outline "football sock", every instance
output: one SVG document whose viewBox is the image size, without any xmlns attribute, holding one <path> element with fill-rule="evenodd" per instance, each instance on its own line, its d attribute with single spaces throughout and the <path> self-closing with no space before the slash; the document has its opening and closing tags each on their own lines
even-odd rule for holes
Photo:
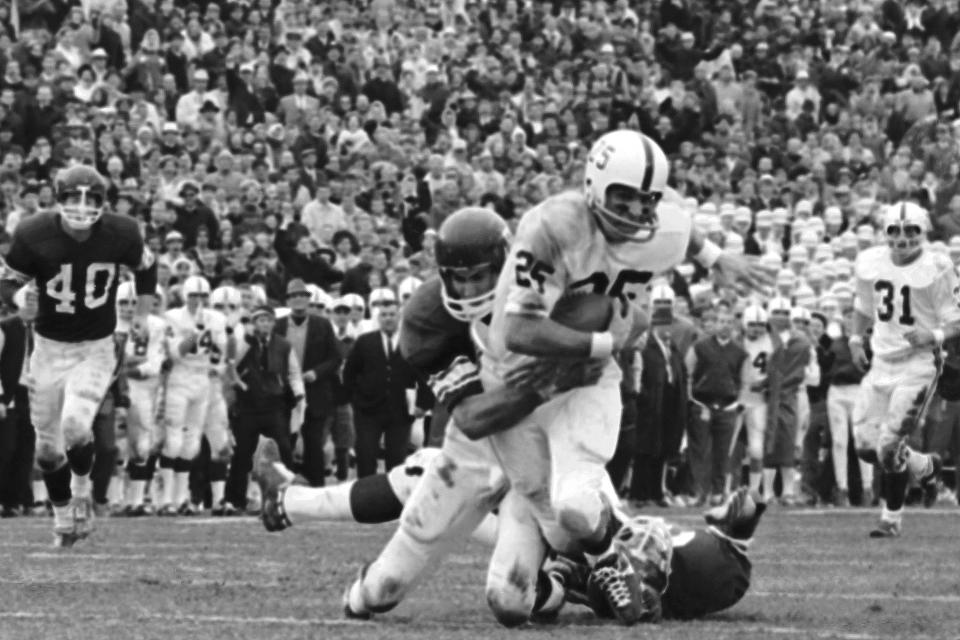
<svg viewBox="0 0 960 640">
<path fill-rule="evenodd" d="M 792 467 L 781 467 L 781 476 L 783 488 L 782 493 L 783 496 L 797 497 L 796 486 L 796 469 Z"/>
<path fill-rule="evenodd" d="M 72 495 L 81 498 L 91 498 L 92 482 L 89 474 L 81 475 L 74 472 L 72 474 L 70 485 Z"/>
<path fill-rule="evenodd" d="M 174 503 L 177 507 L 188 501 L 189 497 L 189 471 L 176 471 L 174 474 Z"/>
<path fill-rule="evenodd" d="M 210 482 L 211 498 L 212 505 L 215 507 L 223 503 L 224 499 L 226 482 L 222 480 L 215 480 Z"/>
<path fill-rule="evenodd" d="M 130 480 L 128 484 L 129 489 L 128 498 L 128 504 L 136 506 L 144 503 L 146 485 L 148 481 L 144 480 Z"/>
<path fill-rule="evenodd" d="M 874 477 L 874 466 L 871 464 L 861 460 L 859 463 L 861 478 L 863 487 L 872 489 Z"/>
<path fill-rule="evenodd" d="M 764 501 L 767 502 L 771 500 L 774 496 L 774 486 L 777 470 L 776 468 L 764 468 L 762 472 L 763 480 L 763 489 L 762 493 Z"/>
<path fill-rule="evenodd" d="M 32 491 L 35 503 L 44 503 L 48 498 L 48 494 L 46 486 L 43 480 L 32 480 Z"/>
<path fill-rule="evenodd" d="M 909 472 L 905 470 L 897 472 L 884 472 L 883 480 L 885 484 L 884 496 L 886 500 L 884 511 L 895 512 L 899 513 L 902 509 L 905 500 L 907 488 L 909 480 Z"/>
<path fill-rule="evenodd" d="M 906 448 L 906 467 L 913 479 L 918 481 L 933 473 L 934 467 L 932 458 L 929 454 L 920 453 L 909 448 Z"/>
<path fill-rule="evenodd" d="M 162 505 L 170 505 L 174 504 L 175 494 L 175 473 L 172 467 L 163 466 L 163 462 L 161 459 L 161 465 L 159 472 L 161 483 L 161 497 L 160 501 Z"/>
<path fill-rule="evenodd" d="M 92 441 L 85 444 L 71 447 L 66 453 L 70 468 L 76 475 L 88 475 L 91 471 L 93 464 L 95 451 L 94 444 Z"/>
<path fill-rule="evenodd" d="M 283 492 L 282 501 L 282 506 L 289 519 L 294 523 L 306 520 L 318 520 L 355 521 L 360 522 L 352 508 L 351 492 L 354 482 L 326 487 L 309 487 L 297 485 L 288 486 Z M 390 520 L 367 520 L 367 522 L 386 522 Z M 362 509 L 362 504 L 357 506 Z"/>
<path fill-rule="evenodd" d="M 69 465 L 65 464 L 57 470 L 43 473 L 43 479 L 49 499 L 54 506 L 63 506 L 69 503 L 72 496 L 71 491 L 71 474 Z"/>
<path fill-rule="evenodd" d="M 542 570 L 538 572 L 536 591 L 536 598 L 533 608 L 533 612 L 554 612 L 558 610 L 564 602 L 565 592 L 563 581 L 554 573 L 547 573 Z"/>
<path fill-rule="evenodd" d="M 759 492 L 761 491 L 761 487 L 763 483 L 763 475 L 761 471 L 749 471 L 749 487 L 753 490 Z"/>
<path fill-rule="evenodd" d="M 345 448 L 336 448 L 334 454 L 335 465 L 336 469 L 335 476 L 337 479 L 342 481 L 347 479 L 349 471 L 349 450 Z"/>
<path fill-rule="evenodd" d="M 400 517 L 403 506 L 390 484 L 387 476 L 383 474 L 370 476 L 351 482 L 329 487 L 329 493 L 322 488 L 318 493 L 326 493 L 325 499 L 330 501 L 330 507 L 336 509 L 342 508 L 343 490 L 346 486 L 346 494 L 353 517 L 358 523 L 380 523 L 392 521 Z"/>
</svg>

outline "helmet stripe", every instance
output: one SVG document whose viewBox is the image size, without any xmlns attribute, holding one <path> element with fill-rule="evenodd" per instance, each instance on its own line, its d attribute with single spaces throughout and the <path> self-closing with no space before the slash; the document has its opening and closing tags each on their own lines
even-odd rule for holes
<svg viewBox="0 0 960 640">
<path fill-rule="evenodd" d="M 906 202 L 901 203 L 900 214 L 900 219 L 903 223 L 906 219 Z"/>
<path fill-rule="evenodd" d="M 645 162 L 644 174 L 641 185 L 641 192 L 648 192 L 653 179 L 654 165 L 654 153 L 649 138 L 641 133 L 641 137 Z"/>
</svg>

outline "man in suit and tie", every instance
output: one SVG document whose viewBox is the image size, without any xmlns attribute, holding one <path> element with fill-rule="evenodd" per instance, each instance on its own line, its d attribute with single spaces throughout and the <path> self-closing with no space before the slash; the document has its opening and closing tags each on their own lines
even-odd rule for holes
<svg viewBox="0 0 960 640">
<path fill-rule="evenodd" d="M 378 317 L 379 329 L 359 335 L 345 365 L 343 375 L 344 388 L 350 399 L 353 410 L 356 436 L 357 477 L 364 477 L 377 473 L 377 459 L 381 438 L 383 438 L 387 471 L 401 464 L 407 455 L 413 417 L 408 405 L 407 390 L 417 386 L 416 377 L 410 366 L 402 357 L 397 348 L 397 330 L 399 322 L 399 308 L 395 304 L 381 307 Z M 422 415 L 422 409 L 416 408 L 416 416 Z M 422 392 L 418 399 L 424 404 Z"/>
<path fill-rule="evenodd" d="M 304 421 L 300 432 L 303 439 L 303 465 L 300 473 L 314 486 L 323 486 L 326 469 L 324 454 L 324 445 L 333 422 L 336 409 L 335 394 L 339 371 L 342 360 L 340 349 L 330 321 L 323 317 L 309 314 L 310 293 L 303 280 L 293 279 L 288 283 L 286 291 L 286 303 L 291 311 L 289 316 L 277 320 L 274 331 L 289 342 L 302 370 L 305 393 L 305 403 Z"/>
<path fill-rule="evenodd" d="M 678 455 L 687 419 L 687 379 L 682 355 L 673 340 L 674 318 L 671 306 L 654 307 L 646 344 L 642 352 L 643 363 L 636 426 L 636 447 L 630 497 L 644 507 L 651 503 L 660 506 L 668 506 L 663 492 L 663 471 L 668 460 Z"/>
<path fill-rule="evenodd" d="M 287 127 L 295 125 L 305 130 L 308 121 L 312 115 L 319 113 L 320 104 L 318 98 L 306 94 L 310 81 L 309 76 L 303 72 L 298 72 L 293 79 L 293 93 L 282 98 L 279 103 L 278 116 Z"/>
<path fill-rule="evenodd" d="M 36 315 L 38 298 L 36 290 L 29 284 L 18 291 L 13 298 L 18 312 L 0 322 L 0 417 L 0 517 L 10 517 L 18 515 L 20 506 L 26 513 L 32 506 L 34 501 L 31 486 L 31 474 L 34 462 L 35 432 L 30 420 L 29 397 L 24 376 L 29 370 L 29 359 L 33 349 L 33 321 Z"/>
<path fill-rule="evenodd" d="M 335 397 L 336 410 L 332 430 L 332 438 L 334 446 L 335 468 L 335 477 L 340 481 L 347 480 L 349 468 L 349 452 L 355 445 L 355 435 L 352 409 L 349 396 L 343 384 L 342 377 L 342 365 L 336 382 Z M 358 335 L 350 321 L 351 305 L 340 297 L 333 304 L 331 312 L 332 323 L 342 359 L 346 362 Z"/>
</svg>

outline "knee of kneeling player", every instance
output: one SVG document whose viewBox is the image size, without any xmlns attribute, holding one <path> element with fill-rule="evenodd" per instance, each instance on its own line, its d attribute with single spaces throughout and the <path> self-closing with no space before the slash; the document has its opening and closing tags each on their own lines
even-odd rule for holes
<svg viewBox="0 0 960 640">
<path fill-rule="evenodd" d="M 498 622 L 507 628 L 516 627 L 528 622 L 531 616 L 533 603 L 527 598 L 526 590 L 517 585 L 512 584 L 510 580 L 503 581 L 488 581 L 486 592 L 487 603 Z"/>
<path fill-rule="evenodd" d="M 85 445 L 93 439 L 92 430 L 81 421 L 73 417 L 64 418 L 62 425 L 63 438 L 65 447 L 68 450 L 72 448 Z"/>
<path fill-rule="evenodd" d="M 67 461 L 65 453 L 49 443 L 38 443 L 36 453 L 37 464 L 43 472 L 48 473 L 55 471 L 63 466 Z"/>
</svg>

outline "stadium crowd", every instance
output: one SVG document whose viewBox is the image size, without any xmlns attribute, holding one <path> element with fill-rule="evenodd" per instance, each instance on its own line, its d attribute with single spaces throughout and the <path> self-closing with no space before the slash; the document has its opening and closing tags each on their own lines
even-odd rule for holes
<svg viewBox="0 0 960 640">
<path fill-rule="evenodd" d="M 520 0 L 391 0 L 351 1 L 15 0 L 0 5 L 0 250 L 22 219 L 55 205 L 53 181 L 59 168 L 88 163 L 107 178 L 109 207 L 137 219 L 159 262 L 162 306 L 185 305 L 187 278 L 202 276 L 241 323 L 268 316 L 292 345 L 299 369 L 290 375 L 282 426 L 247 419 L 263 407 L 224 372 L 230 406 L 231 470 L 207 442 L 189 466 L 192 499 L 225 514 L 248 508 L 246 477 L 258 431 L 287 443 L 290 459 L 312 485 L 375 471 L 381 456 L 390 467 L 437 431 L 430 400 L 396 354 L 397 310 L 418 286 L 436 274 L 434 235 L 446 216 L 467 204 L 492 208 L 510 223 L 546 196 L 582 184 L 584 154 L 599 134 L 621 127 L 641 129 L 659 143 L 671 160 L 671 182 L 704 232 L 719 245 L 757 257 L 779 271 L 773 290 L 743 292 L 687 264 L 650 285 L 652 328 L 645 349 L 625 356 L 623 432 L 610 471 L 636 505 L 717 503 L 749 459 L 750 482 L 779 483 L 782 503 L 871 501 L 871 468 L 856 461 L 850 442 L 851 391 L 860 379 L 844 337 L 853 301 L 852 266 L 858 251 L 884 241 L 876 226 L 881 207 L 906 194 L 931 212 L 930 248 L 960 261 L 960 14 L 957 0 L 818 2 L 814 0 L 646 0 L 524 2 Z M 27 291 L 3 324 L 0 491 L 4 517 L 31 511 L 42 497 L 32 492 L 32 433 L 19 373 L 30 344 L 31 305 Z M 751 388 L 740 336 L 765 323 L 806 335 L 816 351 L 809 357 L 787 344 L 761 364 L 768 386 Z M 110 436 L 100 441 L 98 501 L 124 503 L 115 488 L 123 475 L 125 398 L 103 411 Z M 920 446 L 958 461 L 960 403 L 935 402 Z M 762 404 L 760 442 L 749 441 L 744 418 Z M 205 498 L 205 485 L 222 485 Z"/>
</svg>

